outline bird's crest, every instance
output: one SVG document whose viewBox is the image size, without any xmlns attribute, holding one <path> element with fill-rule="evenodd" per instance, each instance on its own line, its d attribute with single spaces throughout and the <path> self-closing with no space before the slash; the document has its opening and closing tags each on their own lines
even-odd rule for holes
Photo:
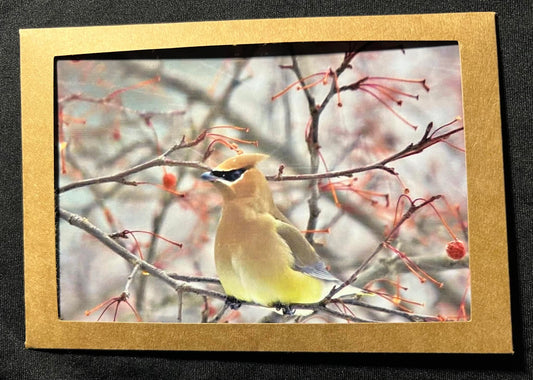
<svg viewBox="0 0 533 380">
<path fill-rule="evenodd" d="M 248 169 L 255 166 L 258 163 L 268 158 L 269 156 L 264 154 L 254 153 L 248 154 L 242 154 L 228 159 L 219 164 L 214 170 L 219 171 L 226 171 L 244 168 L 244 169 Z"/>
</svg>

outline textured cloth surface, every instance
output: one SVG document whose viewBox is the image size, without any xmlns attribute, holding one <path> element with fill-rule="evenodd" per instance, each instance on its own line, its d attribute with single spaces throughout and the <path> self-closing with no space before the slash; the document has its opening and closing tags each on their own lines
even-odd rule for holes
<svg viewBox="0 0 533 380">
<path fill-rule="evenodd" d="M 229 378 L 387 378 L 482 379 L 527 378 L 532 372 L 532 343 L 533 267 L 531 251 L 533 224 L 533 164 L 531 63 L 533 39 L 531 31 L 532 5 L 527 1 L 443 1 L 400 0 L 388 2 L 340 0 L 336 1 L 281 1 L 277 0 L 249 1 L 172 1 L 168 0 L 113 2 L 100 0 L 76 1 L 14 1 L 0 0 L 0 67 L 2 90 L 0 114 L 2 225 L 0 264 L 0 378 L 62 379 L 93 378 L 192 378 L 196 379 Z M 24 349 L 24 319 L 20 121 L 19 66 L 18 29 L 23 28 L 171 22 L 261 18 L 455 12 L 494 11 L 499 15 L 497 19 L 508 218 L 510 267 L 515 355 L 417 355 L 230 353 L 44 351 Z"/>
</svg>

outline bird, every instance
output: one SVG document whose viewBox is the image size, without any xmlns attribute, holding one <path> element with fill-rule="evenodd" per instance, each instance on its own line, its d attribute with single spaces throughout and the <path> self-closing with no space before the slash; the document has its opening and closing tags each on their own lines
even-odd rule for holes
<svg viewBox="0 0 533 380">
<path fill-rule="evenodd" d="M 245 153 L 227 159 L 211 170 L 202 174 L 201 178 L 212 183 L 221 194 L 223 199 L 222 209 L 215 237 L 214 252 L 216 271 L 227 298 L 226 302 L 233 308 L 238 308 L 243 301 L 251 302 L 280 310 L 285 314 L 294 314 L 291 304 L 307 304 L 319 302 L 329 293 L 334 283 L 341 283 L 339 279 L 329 272 L 325 263 L 302 234 L 282 213 L 274 203 L 271 190 L 264 175 L 256 165 L 270 156 L 259 153 Z"/>
</svg>

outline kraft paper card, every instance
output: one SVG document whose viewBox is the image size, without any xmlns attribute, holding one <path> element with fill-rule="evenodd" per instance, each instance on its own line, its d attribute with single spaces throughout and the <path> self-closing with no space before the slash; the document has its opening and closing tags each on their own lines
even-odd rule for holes
<svg viewBox="0 0 533 380">
<path fill-rule="evenodd" d="M 508 353 L 512 347 L 495 21 L 493 12 L 389 16 L 283 19 L 21 30 L 21 65 L 26 321 L 27 348 L 241 351 Z"/>
</svg>

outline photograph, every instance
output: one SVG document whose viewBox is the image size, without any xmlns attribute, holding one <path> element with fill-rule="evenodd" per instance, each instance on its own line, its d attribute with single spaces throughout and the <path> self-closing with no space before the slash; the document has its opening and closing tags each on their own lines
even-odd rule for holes
<svg viewBox="0 0 533 380">
<path fill-rule="evenodd" d="M 451 323 L 471 321 L 471 303 L 467 175 L 461 55 L 458 41 L 375 41 L 290 42 L 189 47 L 55 56 L 54 63 L 54 159 L 58 317 L 61 321 L 197 324 L 288 324 Z"/>
</svg>

